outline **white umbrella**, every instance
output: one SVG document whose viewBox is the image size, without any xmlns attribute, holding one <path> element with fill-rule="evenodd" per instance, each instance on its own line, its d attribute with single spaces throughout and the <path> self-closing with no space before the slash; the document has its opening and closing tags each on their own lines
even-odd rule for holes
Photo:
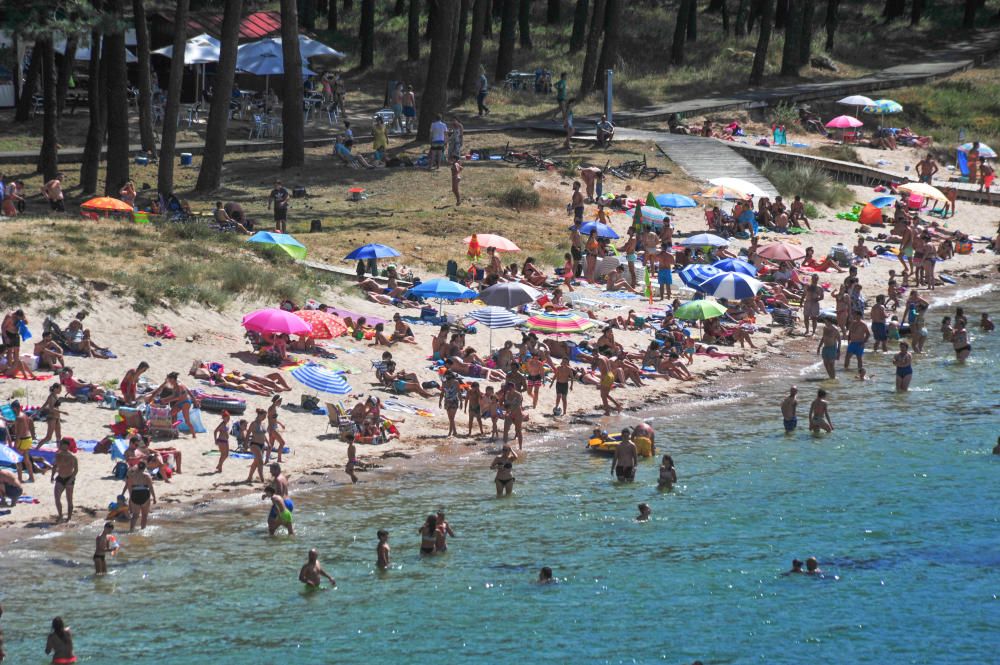
<svg viewBox="0 0 1000 665">
<path fill-rule="evenodd" d="M 89 39 L 78 43 L 75 53 L 75 61 L 89 61 L 91 57 L 91 52 Z M 53 44 L 55 52 L 65 55 L 67 44 L 66 39 L 61 39 Z M 126 63 L 137 63 L 139 58 L 131 51 L 126 48 Z M 97 48 L 101 47 L 100 41 Z"/>
<path fill-rule="evenodd" d="M 479 294 L 479 299 L 488 305 L 510 308 L 516 307 L 533 302 L 542 296 L 541 292 L 525 284 L 516 282 L 505 282 L 488 288 Z"/>
<path fill-rule="evenodd" d="M 702 247 L 706 246 L 719 247 L 723 247 L 728 246 L 729 241 L 716 235 L 708 233 L 702 233 L 682 239 L 678 244 L 688 247 Z"/>
<path fill-rule="evenodd" d="M 857 107 L 855 115 L 857 115 L 860 111 L 860 107 L 875 105 L 875 101 L 868 97 L 863 95 L 852 95 L 836 101 L 839 104 Z"/>
<path fill-rule="evenodd" d="M 754 184 L 742 179 L 729 177 L 719 177 L 708 180 L 711 184 L 729 188 L 739 191 L 747 195 L 752 195 L 758 199 L 764 197 L 769 196 L 764 191 Z"/>
<path fill-rule="evenodd" d="M 492 351 L 492 330 L 513 327 L 523 323 L 524 319 L 514 314 L 505 308 L 496 306 L 488 306 L 470 312 L 468 316 L 473 319 L 481 323 L 490 329 L 489 345 Z"/>
<path fill-rule="evenodd" d="M 346 58 L 345 54 L 330 47 L 316 40 L 300 34 L 299 39 L 300 51 L 303 61 L 313 57 L 321 56 L 341 58 Z M 281 37 L 274 39 L 280 45 L 281 43 Z"/>
<path fill-rule="evenodd" d="M 189 39 L 186 43 L 184 53 L 184 65 L 206 64 L 219 61 L 221 45 L 218 39 L 204 33 Z M 151 53 L 173 58 L 173 45 L 152 51 Z"/>
</svg>

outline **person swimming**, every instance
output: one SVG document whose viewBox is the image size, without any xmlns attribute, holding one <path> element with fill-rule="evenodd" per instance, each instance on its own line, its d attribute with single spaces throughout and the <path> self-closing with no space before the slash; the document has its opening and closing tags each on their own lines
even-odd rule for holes
<svg viewBox="0 0 1000 665">
<path fill-rule="evenodd" d="M 649 520 L 651 515 L 651 508 L 645 503 L 639 503 L 638 506 L 638 515 L 636 518 L 636 522 L 645 522 Z"/>
<path fill-rule="evenodd" d="M 557 579 L 553 577 L 553 570 L 549 567 L 545 566 L 540 569 L 539 576 L 537 582 L 539 584 L 553 584 L 557 583 Z"/>
</svg>

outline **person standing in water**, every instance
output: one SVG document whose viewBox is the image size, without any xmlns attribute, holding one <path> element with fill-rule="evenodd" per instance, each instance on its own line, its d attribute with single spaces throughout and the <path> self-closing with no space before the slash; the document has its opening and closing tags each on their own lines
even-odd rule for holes
<svg viewBox="0 0 1000 665">
<path fill-rule="evenodd" d="M 79 469 L 79 462 L 76 456 L 70 451 L 69 440 L 64 438 L 59 441 L 59 449 L 55 456 L 50 481 L 54 483 L 54 498 L 58 513 L 57 521 L 62 521 L 62 496 L 65 492 L 67 503 L 67 513 L 66 522 L 72 518 L 73 510 L 73 495 L 75 482 Z"/>
<path fill-rule="evenodd" d="M 355 473 L 355 469 L 358 464 L 356 457 L 356 442 L 352 439 L 347 448 L 347 462 L 345 466 L 345 471 L 351 479 L 353 484 L 357 483 L 358 479 Z"/>
<path fill-rule="evenodd" d="M 912 378 L 913 371 L 912 366 L 912 355 L 909 351 L 909 345 L 905 342 L 900 342 L 899 351 L 893 358 L 893 363 L 896 368 L 896 372 L 895 387 L 898 392 L 907 392 Z"/>
<path fill-rule="evenodd" d="M 490 468 L 496 471 L 495 481 L 497 497 L 510 496 L 512 491 L 515 480 L 512 470 L 513 464 L 517 461 L 518 456 L 509 445 L 504 444 L 500 455 L 494 458 Z"/>
<path fill-rule="evenodd" d="M 781 409 L 784 427 L 786 434 L 792 433 L 797 427 L 797 386 L 794 385 L 790 387 L 788 396 L 781 402 Z"/>
<path fill-rule="evenodd" d="M 336 587 L 336 580 L 326 572 L 322 567 L 319 561 L 317 548 L 313 548 L 309 550 L 307 563 L 301 567 L 298 579 L 309 588 L 314 589 L 320 588 L 321 582 L 321 578 L 324 577 L 328 579 L 332 587 Z"/>
<path fill-rule="evenodd" d="M 952 337 L 952 342 L 956 357 L 959 362 L 963 362 L 968 358 L 971 353 L 972 348 L 970 343 L 968 330 L 966 328 L 965 318 L 957 319 Z"/>
<path fill-rule="evenodd" d="M 107 555 L 113 552 L 112 542 L 114 527 L 113 522 L 106 522 L 102 530 L 101 534 L 96 537 L 95 550 L 93 558 L 95 569 L 95 574 L 102 575 L 107 573 L 107 564 L 106 559 Z"/>
<path fill-rule="evenodd" d="M 664 454 L 659 469 L 658 488 L 668 490 L 672 489 L 673 484 L 677 483 L 677 474 L 672 457 L 668 454 Z"/>
<path fill-rule="evenodd" d="M 635 445 L 631 438 L 631 429 L 625 428 L 621 433 L 621 439 L 618 446 L 615 449 L 611 465 L 611 473 L 616 476 L 619 482 L 633 482 L 635 478 L 635 468 L 637 464 L 637 450 Z"/>
<path fill-rule="evenodd" d="M 435 549 L 439 553 L 447 551 L 447 537 L 456 535 L 446 520 L 444 511 L 440 510 L 436 513 L 437 523 L 437 533 Z"/>
<path fill-rule="evenodd" d="M 851 356 L 856 356 L 859 372 L 864 369 L 863 358 L 865 345 L 871 336 L 868 326 L 864 322 L 860 314 L 852 312 L 850 316 L 850 321 L 848 329 L 848 343 L 845 355 L 844 371 L 849 370 Z"/>
<path fill-rule="evenodd" d="M 821 338 L 817 346 L 817 353 L 820 354 L 825 368 L 830 379 L 836 379 L 836 369 L 835 362 L 839 360 L 840 354 L 841 335 L 839 329 L 828 320 L 824 325 Z"/>
<path fill-rule="evenodd" d="M 147 472 L 146 462 L 139 462 L 136 466 L 129 470 L 126 476 L 125 488 L 129 497 L 129 507 L 131 515 L 130 524 L 130 531 L 134 531 L 136 523 L 139 520 L 141 530 L 146 528 L 151 505 L 150 499 L 154 505 L 157 501 L 151 474 Z"/>
<path fill-rule="evenodd" d="M 638 506 L 638 515 L 636 518 L 636 522 L 645 522 L 649 520 L 651 515 L 651 510 L 647 503 L 639 503 Z"/>
<path fill-rule="evenodd" d="M 291 499 L 283 497 L 277 494 L 274 487 L 268 485 L 265 489 L 262 499 L 271 502 L 271 507 L 267 519 L 267 523 L 269 535 L 274 536 L 278 528 L 283 526 L 286 530 L 289 536 L 295 536 L 292 521 L 292 512 L 294 509 L 294 505 Z"/>
<path fill-rule="evenodd" d="M 391 549 L 389 545 L 389 532 L 386 530 L 380 530 L 377 532 L 378 544 L 376 548 L 377 561 L 376 565 L 381 570 L 387 570 L 391 564 Z"/>
<path fill-rule="evenodd" d="M 58 616 L 52 619 L 52 630 L 48 636 L 46 643 L 45 650 L 46 655 L 52 653 L 52 665 L 70 665 L 77 662 L 73 647 L 73 640 L 70 628 L 66 626 L 62 618 Z"/>
<path fill-rule="evenodd" d="M 834 428 L 828 412 L 828 404 L 826 400 L 827 392 L 820 388 L 817 392 L 817 396 L 810 405 L 809 417 L 810 429 L 814 434 L 822 430 L 828 432 L 832 432 Z"/>
<path fill-rule="evenodd" d="M 421 537 L 420 550 L 420 555 L 433 555 L 436 551 L 437 529 L 437 522 L 436 515 L 433 514 L 428 516 L 425 522 L 418 531 Z"/>
</svg>

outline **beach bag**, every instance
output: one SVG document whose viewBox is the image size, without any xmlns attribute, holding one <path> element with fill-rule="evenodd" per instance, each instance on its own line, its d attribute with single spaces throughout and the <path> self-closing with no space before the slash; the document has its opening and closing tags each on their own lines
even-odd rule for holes
<svg viewBox="0 0 1000 665">
<path fill-rule="evenodd" d="M 319 408 L 319 400 L 317 396 L 303 394 L 300 399 L 300 403 L 302 408 L 309 411 L 313 411 Z"/>
<path fill-rule="evenodd" d="M 125 480 L 128 472 L 128 465 L 125 461 L 120 461 L 115 464 L 113 471 L 113 475 L 116 480 Z"/>
</svg>

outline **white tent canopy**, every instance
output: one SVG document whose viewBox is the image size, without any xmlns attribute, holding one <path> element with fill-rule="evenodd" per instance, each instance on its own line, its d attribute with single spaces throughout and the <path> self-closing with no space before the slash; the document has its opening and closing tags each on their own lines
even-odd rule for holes
<svg viewBox="0 0 1000 665">
<path fill-rule="evenodd" d="M 184 52 L 184 65 L 206 64 L 219 61 L 221 45 L 218 39 L 204 33 L 187 40 Z M 152 51 L 153 54 L 161 55 L 173 58 L 173 45 Z"/>
</svg>

